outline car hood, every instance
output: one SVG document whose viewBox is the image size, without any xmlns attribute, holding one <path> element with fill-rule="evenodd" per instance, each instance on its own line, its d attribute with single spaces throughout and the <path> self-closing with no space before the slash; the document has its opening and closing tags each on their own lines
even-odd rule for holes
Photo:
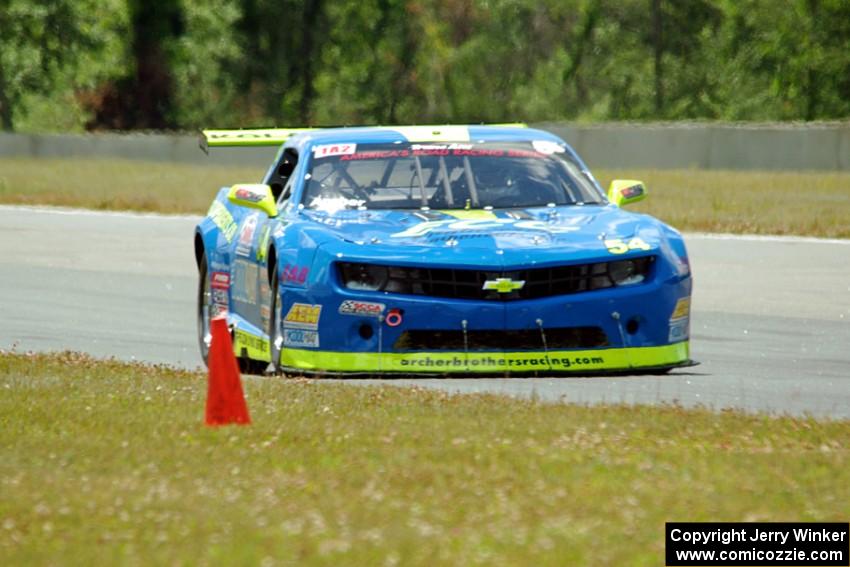
<svg viewBox="0 0 850 567">
<path fill-rule="evenodd" d="M 562 252 L 566 249 L 585 247 L 590 240 L 595 248 L 600 247 L 600 240 L 632 237 L 659 222 L 647 216 L 626 212 L 612 205 L 602 206 L 581 206 L 483 211 L 340 211 L 334 214 L 306 211 L 301 213 L 316 223 L 320 223 L 325 231 L 345 241 L 361 245 L 379 245 L 399 247 L 480 250 L 535 250 L 556 249 Z"/>
</svg>

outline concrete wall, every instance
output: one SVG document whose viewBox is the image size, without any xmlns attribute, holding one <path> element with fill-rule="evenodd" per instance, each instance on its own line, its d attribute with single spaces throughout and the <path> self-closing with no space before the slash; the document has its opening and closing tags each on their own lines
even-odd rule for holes
<svg viewBox="0 0 850 567">
<path fill-rule="evenodd" d="M 618 124 L 582 125 L 559 123 L 536 124 L 535 126 L 553 132 L 568 141 L 591 167 L 618 168 L 673 168 L 850 171 L 850 122 L 837 123 L 779 124 L 693 124 L 681 123 L 659 124 Z M 53 135 L 0 134 L 0 156 L 117 158 L 219 165 L 237 164 L 267 166 L 276 151 L 272 148 L 216 148 L 209 157 L 200 151 L 197 136 L 187 135 L 129 134 Z"/>
<path fill-rule="evenodd" d="M 198 136 L 170 134 L 16 134 L 0 133 L 0 158 L 14 156 L 44 158 L 66 157 L 97 158 L 114 158 L 150 161 L 163 161 L 198 164 L 268 166 L 276 153 L 277 148 L 215 148 L 208 156 L 201 151 Z"/>
<path fill-rule="evenodd" d="M 537 126 L 564 137 L 592 167 L 621 168 L 691 168 L 714 169 L 803 170 L 829 170 L 850 171 L 850 122 L 789 125 L 777 124 L 649 124 L 645 125 L 623 124 L 609 124 L 589 126 L 550 123 Z"/>
</svg>

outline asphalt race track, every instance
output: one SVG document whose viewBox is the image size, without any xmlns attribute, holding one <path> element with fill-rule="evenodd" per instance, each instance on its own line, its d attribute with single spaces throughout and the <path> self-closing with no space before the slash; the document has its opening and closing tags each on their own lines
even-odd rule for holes
<svg viewBox="0 0 850 567">
<path fill-rule="evenodd" d="M 703 364 L 662 376 L 631 376 L 608 378 L 439 379 L 391 380 L 392 384 L 413 384 L 462 392 L 492 392 L 584 403 L 608 402 L 643 403 L 676 402 L 689 405 L 850 418 L 850 241 L 686 234 L 695 280 L 692 320 L 692 356 Z M 196 273 L 192 249 L 192 233 L 196 218 L 0 206 L 0 350 L 80 350 L 96 355 L 196 367 L 200 364 L 196 343 L 195 316 Z M 356 380 L 357 384 L 386 383 L 379 380 Z"/>
</svg>

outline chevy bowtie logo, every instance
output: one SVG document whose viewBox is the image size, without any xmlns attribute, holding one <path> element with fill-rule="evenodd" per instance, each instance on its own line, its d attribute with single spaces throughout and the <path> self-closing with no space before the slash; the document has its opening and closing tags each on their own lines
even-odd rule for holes
<svg viewBox="0 0 850 567">
<path fill-rule="evenodd" d="M 498 279 L 485 281 L 482 289 L 489 291 L 496 291 L 499 293 L 509 293 L 524 288 L 525 280 L 515 281 L 509 278 L 496 278 Z"/>
</svg>

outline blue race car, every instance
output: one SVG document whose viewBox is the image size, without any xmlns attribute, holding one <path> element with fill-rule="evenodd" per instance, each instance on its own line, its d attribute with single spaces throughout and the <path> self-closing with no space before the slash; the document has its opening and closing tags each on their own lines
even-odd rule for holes
<svg viewBox="0 0 850 567">
<path fill-rule="evenodd" d="M 235 354 L 245 372 L 393 375 L 451 375 L 594 374 L 610 372 L 663 372 L 689 364 L 690 266 L 681 233 L 652 217 L 622 210 L 620 206 L 642 199 L 647 191 L 640 181 L 614 180 L 606 194 L 574 151 L 562 140 L 548 132 L 516 126 L 417 126 L 319 129 L 203 131 L 203 147 L 278 145 L 277 157 L 260 184 L 238 184 L 221 189 L 195 233 L 194 248 L 200 275 L 198 298 L 199 345 L 205 361 L 210 343 L 209 318 L 225 313 L 233 333 Z"/>
</svg>

